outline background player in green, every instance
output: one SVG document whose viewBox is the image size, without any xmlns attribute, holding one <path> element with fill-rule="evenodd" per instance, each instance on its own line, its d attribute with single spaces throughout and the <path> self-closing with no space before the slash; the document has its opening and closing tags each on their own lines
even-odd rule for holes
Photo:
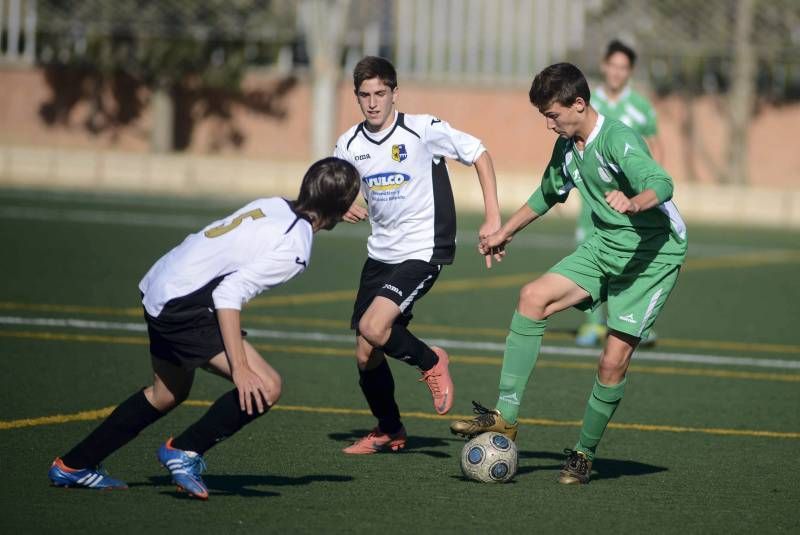
<svg viewBox="0 0 800 535">
<path fill-rule="evenodd" d="M 636 131 L 645 139 L 655 160 L 663 164 L 663 153 L 657 130 L 657 123 L 655 111 L 647 98 L 632 89 L 630 82 L 637 56 L 634 50 L 618 40 L 613 40 L 608 44 L 601 67 L 604 82 L 591 93 L 592 106 L 602 115 L 619 120 Z M 592 346 L 601 344 L 607 333 L 606 323 L 602 306 L 594 310 L 586 311 L 586 322 L 579 327 L 575 344 L 582 346 Z M 580 245 L 594 230 L 591 208 L 585 203 L 581 203 L 576 230 L 576 242 Z M 653 345 L 656 339 L 655 332 L 651 330 L 647 339 L 642 341 L 642 345 Z"/>
<path fill-rule="evenodd" d="M 522 396 L 536 363 L 548 317 L 571 306 L 583 309 L 608 301 L 609 332 L 586 408 L 579 439 L 574 449 L 566 449 L 567 459 L 558 478 L 562 484 L 588 483 L 597 446 L 623 395 L 629 361 L 640 340 L 648 333 L 675 284 L 687 247 L 685 226 L 672 201 L 673 181 L 653 159 L 642 137 L 620 121 L 604 117 L 591 107 L 588 83 L 579 69 L 567 62 L 549 66 L 535 77 L 530 92 L 530 101 L 545 116 L 547 127 L 560 135 L 540 186 L 497 232 L 481 239 L 480 253 L 499 260 L 517 232 L 547 212 L 554 205 L 565 201 L 571 189 L 576 187 L 593 212 L 596 230 L 571 254 L 556 264 L 551 270 L 521 289 L 517 309 L 514 313 L 506 343 L 496 408 L 492 411 L 473 401 L 477 418 L 452 422 L 451 432 L 468 438 L 492 430 L 515 439 L 517 432 L 517 417 Z"/>
</svg>

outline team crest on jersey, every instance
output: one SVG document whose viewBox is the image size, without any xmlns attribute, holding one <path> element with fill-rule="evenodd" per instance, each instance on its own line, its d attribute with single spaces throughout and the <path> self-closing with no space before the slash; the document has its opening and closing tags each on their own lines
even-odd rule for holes
<svg viewBox="0 0 800 535">
<path fill-rule="evenodd" d="M 406 148 L 404 144 L 392 145 L 392 159 L 398 162 L 404 161 L 408 157 L 407 153 Z"/>
<path fill-rule="evenodd" d="M 363 177 L 362 180 L 371 191 L 376 192 L 389 192 L 397 190 L 403 187 L 410 179 L 409 175 L 402 173 L 391 173 L 380 173 Z"/>
</svg>

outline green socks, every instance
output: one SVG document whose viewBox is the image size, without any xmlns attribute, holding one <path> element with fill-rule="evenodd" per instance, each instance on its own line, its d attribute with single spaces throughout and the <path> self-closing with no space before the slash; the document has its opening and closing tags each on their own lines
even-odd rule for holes
<svg viewBox="0 0 800 535">
<path fill-rule="evenodd" d="M 595 325 L 605 325 L 606 321 L 604 311 L 604 306 L 601 305 L 593 310 L 588 310 L 585 312 L 586 316 L 586 322 Z"/>
<path fill-rule="evenodd" d="M 506 345 L 501 372 L 499 390 L 499 397 L 496 408 L 510 425 L 516 422 L 523 394 L 536 363 L 546 325 L 546 320 L 534 320 L 524 316 L 515 310 L 512 320 L 509 333 L 506 340 Z"/>
<path fill-rule="evenodd" d="M 589 460 L 593 460 L 598 445 L 608 424 L 623 396 L 627 378 L 618 384 L 610 386 L 602 384 L 596 375 L 594 385 L 586 407 L 579 441 L 574 449 L 586 454 Z"/>
</svg>

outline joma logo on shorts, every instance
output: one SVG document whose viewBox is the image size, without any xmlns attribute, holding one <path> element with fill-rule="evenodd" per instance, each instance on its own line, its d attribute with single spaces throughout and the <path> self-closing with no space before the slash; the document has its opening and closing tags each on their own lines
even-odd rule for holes
<svg viewBox="0 0 800 535">
<path fill-rule="evenodd" d="M 387 289 L 398 294 L 399 296 L 403 297 L 403 294 L 401 290 L 394 286 L 389 284 L 384 284 L 382 288 Z"/>
</svg>

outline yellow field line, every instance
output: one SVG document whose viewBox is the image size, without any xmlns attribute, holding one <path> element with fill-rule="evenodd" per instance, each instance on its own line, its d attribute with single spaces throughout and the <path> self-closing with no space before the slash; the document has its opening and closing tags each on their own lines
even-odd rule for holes
<svg viewBox="0 0 800 535">
<path fill-rule="evenodd" d="M 714 428 L 700 428 L 694 427 L 611 422 L 607 427 L 615 429 L 649 432 L 690 433 L 746 437 L 800 439 L 800 432 L 781 432 L 757 430 Z M 0 430 L 5 430 L 70 423 L 68 422 L 97 420 L 107 417 L 115 407 L 106 407 L 101 409 L 80 412 L 72 414 L 63 414 L 34 418 L 0 421 Z M 307 413 L 370 416 L 370 411 L 363 409 L 282 405 L 277 405 L 271 410 Z M 527 425 L 554 427 L 581 427 L 581 421 L 569 421 L 535 418 L 520 418 L 518 422 Z M 408 419 L 420 419 L 445 421 L 470 418 L 470 415 L 455 414 L 444 417 L 429 413 L 417 412 L 404 412 L 401 417 Z M 195 407 L 208 407 L 213 402 L 204 400 L 187 400 L 184 405 Z"/>
<path fill-rule="evenodd" d="M 664 366 L 643 366 L 634 364 L 629 369 L 635 373 L 719 378 L 784 382 L 800 382 L 800 374 L 738 371 Z M 150 342 L 143 336 L 82 335 L 63 333 L 20 331 L 0 331 L 0 337 L 94 343 L 146 345 Z M 330 356 L 354 358 L 354 350 L 350 348 L 336 348 L 302 345 L 282 345 L 262 343 L 253 343 L 255 348 L 265 352 L 306 355 L 311 357 L 322 356 Z M 455 355 L 450 355 L 450 362 L 472 365 L 482 365 L 501 366 L 502 358 L 498 357 Z M 582 362 L 570 362 L 540 359 L 537 365 L 540 368 L 567 369 L 595 369 L 597 364 Z"/>
<path fill-rule="evenodd" d="M 89 335 L 33 331 L 4 331 L 0 330 L 0 337 L 29 339 L 53 341 L 85 342 L 96 343 L 124 344 L 149 345 L 148 337 L 138 336 L 94 335 Z"/>
<path fill-rule="evenodd" d="M 126 316 L 132 316 L 143 317 L 143 311 L 141 307 L 133 308 L 106 307 L 56 304 L 33 304 L 14 302 L 0 302 L 0 310 L 33 311 L 42 312 L 74 313 L 103 315 Z"/>
</svg>

